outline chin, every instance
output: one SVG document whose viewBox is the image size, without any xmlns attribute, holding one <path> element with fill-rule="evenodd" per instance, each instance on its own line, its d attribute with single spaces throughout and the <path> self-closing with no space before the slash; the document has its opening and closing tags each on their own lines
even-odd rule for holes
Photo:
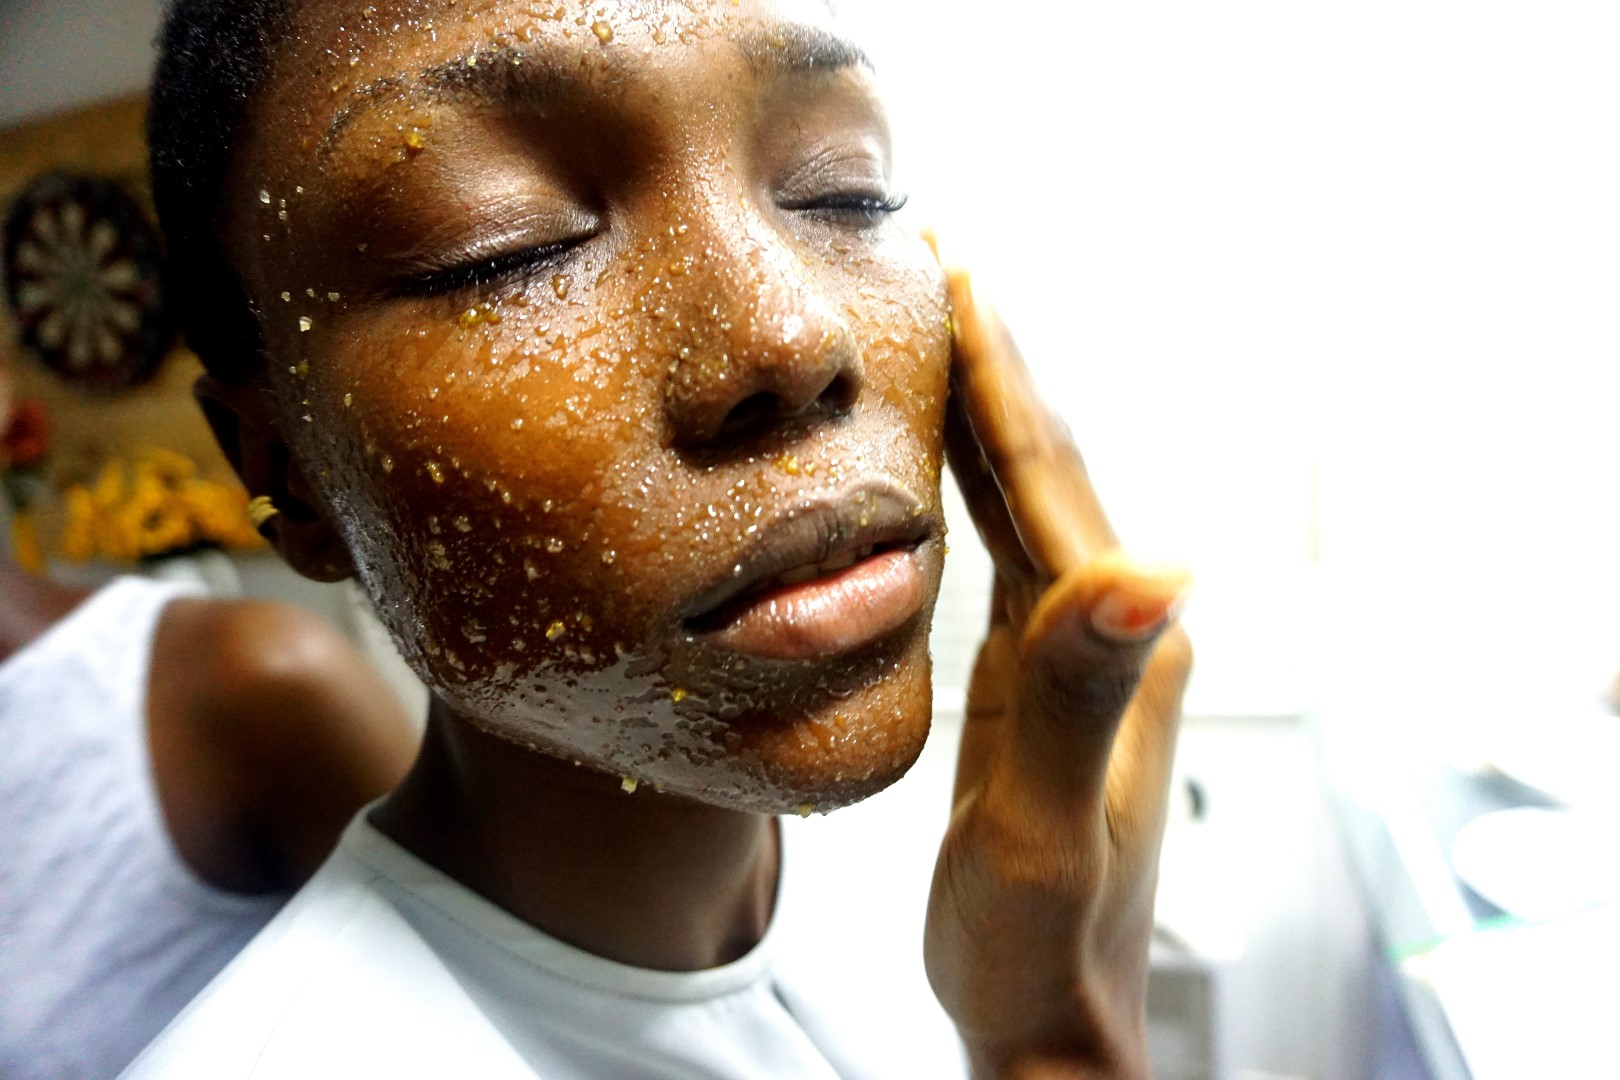
<svg viewBox="0 0 1620 1080">
<path fill-rule="evenodd" d="M 883 790 L 905 775 L 922 752 L 932 720 L 931 667 L 927 638 L 938 588 L 938 560 L 934 560 L 922 608 L 902 626 L 854 652 L 812 663 L 748 660 L 705 649 L 670 658 L 662 674 L 703 697 L 689 719 L 690 728 L 711 737 L 711 748 L 723 747 L 723 753 L 702 759 L 701 775 L 663 786 L 714 805 L 766 814 L 823 813 L 858 802 Z"/>
<path fill-rule="evenodd" d="M 746 808 L 771 814 L 827 812 L 864 800 L 894 784 L 913 766 L 922 751 L 932 723 L 926 657 L 920 671 L 876 685 L 866 701 L 841 703 L 833 714 L 765 727 L 746 741 L 746 762 L 757 769 L 760 781 L 757 800 Z"/>
<path fill-rule="evenodd" d="M 712 686 L 673 702 L 667 689 L 639 688 L 634 659 L 534 685 L 439 686 L 438 692 L 451 710 L 491 736 L 632 784 L 635 790 L 672 796 L 724 809 L 769 815 L 823 813 L 863 800 L 898 781 L 920 756 L 931 725 L 931 676 L 924 617 L 909 632 L 864 655 L 843 660 L 817 677 L 754 699 L 753 707 L 737 713 L 728 706 L 737 699 Z"/>
<path fill-rule="evenodd" d="M 852 662 L 863 673 L 852 689 L 795 696 L 797 700 L 769 712 L 741 716 L 729 723 L 708 728 L 725 752 L 658 763 L 672 772 L 667 777 L 649 776 L 661 789 L 725 808 L 770 815 L 824 813 L 864 800 L 902 778 L 921 754 L 932 723 L 931 676 L 924 619 L 916 630 L 897 651 L 885 649 Z M 851 686 L 851 682 L 830 681 L 831 685 Z"/>
</svg>

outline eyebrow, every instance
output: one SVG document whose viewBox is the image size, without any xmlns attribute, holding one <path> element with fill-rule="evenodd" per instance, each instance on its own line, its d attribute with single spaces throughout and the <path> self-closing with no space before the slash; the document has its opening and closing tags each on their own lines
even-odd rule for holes
<svg viewBox="0 0 1620 1080">
<path fill-rule="evenodd" d="M 399 75 L 387 76 L 356 88 L 332 118 L 319 143 L 319 156 L 327 156 L 344 130 L 360 116 L 385 101 L 420 92 L 435 97 L 464 96 L 478 101 L 543 103 L 558 98 L 574 84 L 563 66 L 547 53 L 504 47 L 492 47 L 432 66 L 412 76 Z"/>
<path fill-rule="evenodd" d="M 432 66 L 412 76 L 388 76 L 357 87 L 334 114 L 319 144 L 319 157 L 327 156 L 344 130 L 362 114 L 385 100 L 419 92 L 435 96 L 463 96 L 479 102 L 541 104 L 557 100 L 578 87 L 578 72 L 553 52 L 496 46 Z M 754 29 L 732 37 L 729 42 L 746 60 L 755 73 L 762 76 L 835 72 L 848 68 L 875 69 L 870 59 L 856 44 L 825 29 L 807 24 L 787 24 L 775 27 Z"/>
<path fill-rule="evenodd" d="M 733 38 L 732 42 L 759 74 L 800 73 L 816 71 L 832 72 L 853 66 L 873 72 L 874 66 L 866 53 L 852 42 L 823 28 L 805 24 L 787 24 L 779 27 L 755 29 Z"/>
</svg>

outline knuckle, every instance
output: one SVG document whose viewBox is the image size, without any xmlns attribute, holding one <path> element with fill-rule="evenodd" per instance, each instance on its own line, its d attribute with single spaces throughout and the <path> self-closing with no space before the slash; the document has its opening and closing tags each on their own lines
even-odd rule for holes
<svg viewBox="0 0 1620 1080">
<path fill-rule="evenodd" d="M 1169 627 L 1156 644 L 1150 659 L 1150 665 L 1156 676 L 1172 680 L 1178 685 L 1184 685 L 1190 676 L 1194 661 L 1194 652 L 1190 637 L 1180 624 L 1176 623 Z"/>
<path fill-rule="evenodd" d="M 964 831 L 964 842 L 959 849 L 971 852 L 971 875 L 1010 902 L 1057 899 L 1090 896 L 1100 889 L 1106 876 L 1104 857 L 1106 826 L 1092 817 L 1057 825 L 1049 814 L 1037 812 L 1017 797 L 990 798 L 980 800 L 979 811 Z"/>
<path fill-rule="evenodd" d="M 1041 665 L 1030 683 L 1030 692 L 1037 707 L 1048 714 L 1111 723 L 1117 720 L 1136 691 L 1143 675 L 1144 665 L 1142 656 L 1133 650 L 1071 658 L 1068 662 L 1058 661 Z"/>
</svg>

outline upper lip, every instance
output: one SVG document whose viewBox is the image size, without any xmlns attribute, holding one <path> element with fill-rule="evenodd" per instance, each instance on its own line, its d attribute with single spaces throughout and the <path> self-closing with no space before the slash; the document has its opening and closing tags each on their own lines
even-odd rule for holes
<svg viewBox="0 0 1620 1080">
<path fill-rule="evenodd" d="M 690 622 L 709 614 L 776 576 L 798 567 L 820 563 L 842 553 L 880 544 L 915 544 L 931 535 L 934 524 L 920 501 L 894 481 L 870 481 L 833 491 L 820 492 L 782 512 L 761 528 L 745 551 L 727 560 L 726 569 L 685 608 L 684 620 Z"/>
</svg>

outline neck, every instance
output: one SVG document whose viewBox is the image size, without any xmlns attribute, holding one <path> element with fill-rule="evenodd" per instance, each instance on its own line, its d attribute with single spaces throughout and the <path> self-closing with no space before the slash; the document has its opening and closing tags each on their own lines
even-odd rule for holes
<svg viewBox="0 0 1620 1080">
<path fill-rule="evenodd" d="M 773 818 L 721 809 L 645 790 L 625 794 L 618 779 L 496 738 L 457 718 L 435 699 L 420 757 L 400 787 L 373 816 L 376 826 L 412 852 L 516 916 L 559 939 L 600 956 L 633 966 L 674 971 L 707 969 L 739 958 L 761 940 L 774 906 L 777 856 Z"/>
<path fill-rule="evenodd" d="M 87 590 L 70 588 L 33 576 L 8 558 L 0 555 L 0 661 L 5 660 L 38 637 L 64 616 L 88 594 Z"/>
</svg>

